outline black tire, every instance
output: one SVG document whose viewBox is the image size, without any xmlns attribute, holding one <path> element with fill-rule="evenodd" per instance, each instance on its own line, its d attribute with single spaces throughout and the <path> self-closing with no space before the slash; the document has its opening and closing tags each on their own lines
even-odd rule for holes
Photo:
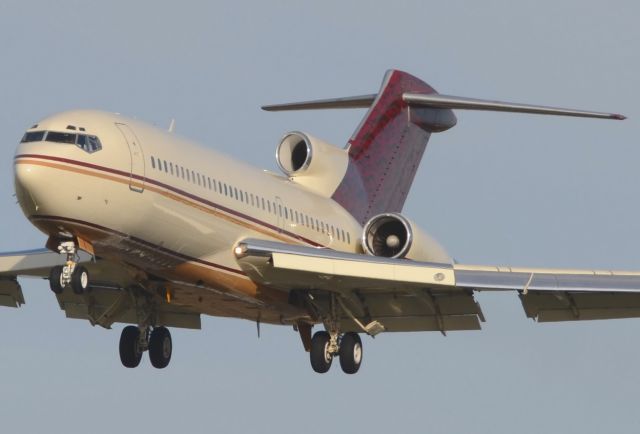
<svg viewBox="0 0 640 434">
<path fill-rule="evenodd" d="M 77 265 L 74 270 L 71 277 L 71 287 L 74 293 L 80 295 L 84 293 L 89 290 L 89 274 L 87 270 L 84 266 Z"/>
<path fill-rule="evenodd" d="M 343 371 L 347 374 L 355 374 L 360 368 L 363 353 L 361 340 L 358 334 L 353 332 L 348 332 L 341 338 L 339 353 L 340 364 Z"/>
<path fill-rule="evenodd" d="M 56 294 L 60 294 L 64 291 L 64 287 L 61 281 L 62 276 L 63 268 L 62 266 L 55 266 L 50 270 L 49 279 L 50 289 Z"/>
<path fill-rule="evenodd" d="M 328 353 L 328 348 L 330 340 L 329 332 L 323 331 L 319 331 L 314 334 L 311 342 L 310 359 L 313 370 L 318 373 L 324 373 L 328 372 L 331 366 L 333 358 L 333 355 Z"/>
<path fill-rule="evenodd" d="M 134 368 L 139 365 L 142 357 L 142 352 L 139 346 L 140 331 L 138 327 L 134 326 L 127 326 L 122 331 L 120 339 L 119 348 L 120 358 L 123 365 L 128 368 Z"/>
<path fill-rule="evenodd" d="M 171 335 L 168 329 L 164 327 L 157 327 L 152 331 L 149 343 L 149 356 L 151 363 L 155 368 L 162 369 L 168 366 L 171 359 L 172 351 L 172 340 Z"/>
</svg>

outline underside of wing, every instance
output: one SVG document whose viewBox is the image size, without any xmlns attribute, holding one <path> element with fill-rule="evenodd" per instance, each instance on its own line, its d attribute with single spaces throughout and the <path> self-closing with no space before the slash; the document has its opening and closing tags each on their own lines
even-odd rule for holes
<svg viewBox="0 0 640 434">
<path fill-rule="evenodd" d="M 318 318 L 330 308 L 331 293 L 337 295 L 343 304 L 342 327 L 347 330 L 362 330 L 364 325 L 375 321 L 381 324 L 385 331 L 452 330 L 479 329 L 484 318 L 481 310 L 474 298 L 474 293 L 482 291 L 505 291 L 518 294 L 527 316 L 541 322 L 605 319 L 640 317 L 640 272 L 630 272 L 494 267 L 419 262 L 400 259 L 391 259 L 312 248 L 259 240 L 245 240 L 235 249 L 239 264 L 252 280 L 290 293 L 291 298 L 319 311 Z"/>
<path fill-rule="evenodd" d="M 302 305 L 315 312 L 317 318 L 327 317 L 331 306 L 331 295 L 339 295 L 341 331 L 361 331 L 369 324 L 378 323 L 386 331 L 429 331 L 474 330 L 479 329 L 483 316 L 471 290 L 455 288 L 452 265 L 423 263 L 401 260 L 392 260 L 357 254 L 342 253 L 327 249 L 318 249 L 260 240 L 245 240 L 237 248 L 238 262 L 246 274 L 256 282 L 288 292 L 292 302 Z"/>
<path fill-rule="evenodd" d="M 161 296 L 161 292 L 154 293 L 140 289 L 136 291 L 131 289 L 139 286 L 140 281 L 134 270 L 121 264 L 98 258 L 93 258 L 85 252 L 79 252 L 78 263 L 83 265 L 89 272 L 92 282 L 90 290 L 82 294 L 77 294 L 69 289 L 55 295 L 60 307 L 68 318 L 88 320 L 91 324 L 109 328 L 115 323 L 123 323 L 138 324 L 138 313 L 144 310 L 153 312 L 155 323 L 159 325 L 200 329 L 200 314 L 179 305 L 169 303 Z M 65 256 L 44 249 L 0 254 L 0 306 L 18 307 L 25 302 L 18 278 L 26 277 L 48 279 L 51 268 L 64 264 Z M 178 284 L 171 284 L 178 291 L 189 291 Z"/>
</svg>

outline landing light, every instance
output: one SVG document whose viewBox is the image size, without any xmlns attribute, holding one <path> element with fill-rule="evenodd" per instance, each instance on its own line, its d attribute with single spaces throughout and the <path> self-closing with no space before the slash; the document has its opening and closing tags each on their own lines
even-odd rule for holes
<svg viewBox="0 0 640 434">
<path fill-rule="evenodd" d="M 234 248 L 234 253 L 236 256 L 237 257 L 241 257 L 246 254 L 247 250 L 247 248 L 246 244 L 243 243 L 238 245 Z"/>
</svg>

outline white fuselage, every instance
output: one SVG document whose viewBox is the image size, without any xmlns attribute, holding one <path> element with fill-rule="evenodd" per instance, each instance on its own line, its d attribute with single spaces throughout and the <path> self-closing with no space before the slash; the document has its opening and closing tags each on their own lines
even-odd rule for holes
<svg viewBox="0 0 640 434">
<path fill-rule="evenodd" d="M 26 216 L 51 238 L 78 237 L 91 243 L 97 255 L 137 267 L 158 278 L 177 279 L 194 284 L 203 283 L 222 290 L 237 291 L 260 298 L 260 291 L 244 274 L 236 262 L 233 249 L 241 239 L 260 238 L 353 252 L 361 251 L 358 239 L 362 229 L 350 214 L 330 198 L 320 196 L 286 178 L 259 170 L 171 133 L 120 115 L 96 111 L 73 111 L 55 115 L 41 121 L 27 132 L 48 131 L 96 135 L 102 144 L 102 150 L 90 153 L 73 144 L 42 141 L 23 142 L 17 148 L 15 160 L 15 181 L 18 200 Z"/>
</svg>

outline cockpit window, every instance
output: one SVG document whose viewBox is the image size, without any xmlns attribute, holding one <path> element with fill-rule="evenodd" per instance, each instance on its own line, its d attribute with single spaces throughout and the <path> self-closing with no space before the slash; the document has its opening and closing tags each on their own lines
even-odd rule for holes
<svg viewBox="0 0 640 434">
<path fill-rule="evenodd" d="M 61 132 L 45 131 L 26 132 L 20 143 L 29 142 L 44 141 L 67 144 L 72 144 L 89 153 L 93 153 L 102 149 L 102 145 L 99 138 L 94 135 L 80 134 Z"/>
<path fill-rule="evenodd" d="M 86 137 L 86 143 L 81 148 L 90 153 L 98 151 L 102 149 L 102 146 L 98 136 L 89 135 L 87 136 Z M 79 140 L 81 136 L 83 137 L 85 136 L 80 134 L 79 133 L 78 138 Z M 80 146 L 80 144 L 77 145 Z"/>
<path fill-rule="evenodd" d="M 48 131 L 46 137 L 46 141 L 59 143 L 76 144 L 77 134 L 57 132 Z"/>
<path fill-rule="evenodd" d="M 30 142 L 42 141 L 44 137 L 45 133 L 45 131 L 37 131 L 33 132 L 29 132 L 25 133 L 21 141 L 21 143 Z"/>
</svg>

